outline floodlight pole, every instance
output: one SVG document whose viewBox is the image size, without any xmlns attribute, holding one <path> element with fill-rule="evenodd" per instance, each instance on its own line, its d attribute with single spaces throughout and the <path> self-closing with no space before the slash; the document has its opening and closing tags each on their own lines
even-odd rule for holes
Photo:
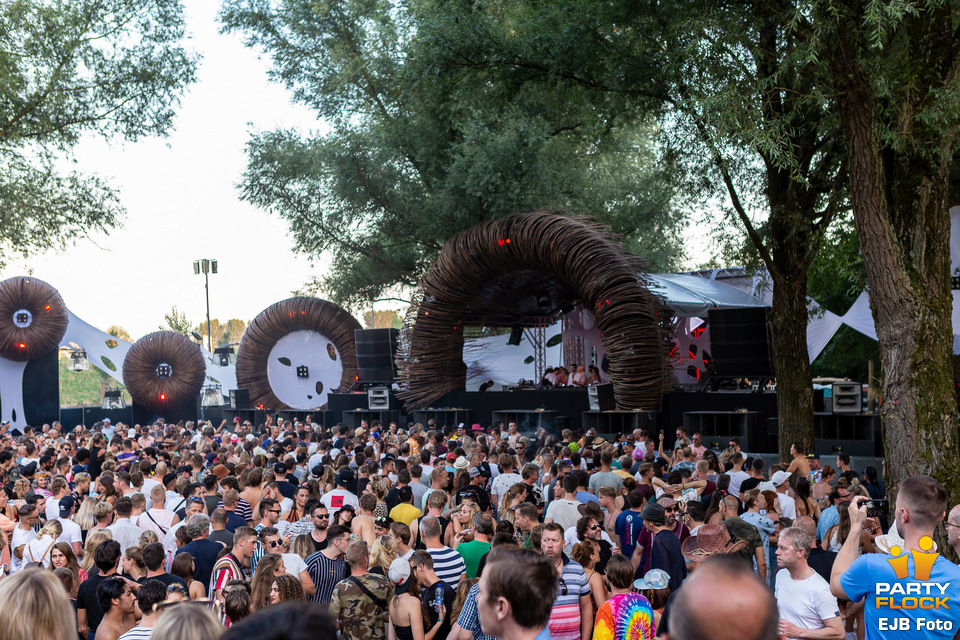
<svg viewBox="0 0 960 640">
<path fill-rule="evenodd" d="M 209 275 L 211 271 L 215 274 L 217 273 L 217 260 L 213 259 L 204 259 L 194 261 L 194 273 L 198 274 L 202 272 L 205 278 L 206 314 L 208 345 L 209 352 L 213 353 L 212 345 L 210 312 L 209 291 Z"/>
</svg>

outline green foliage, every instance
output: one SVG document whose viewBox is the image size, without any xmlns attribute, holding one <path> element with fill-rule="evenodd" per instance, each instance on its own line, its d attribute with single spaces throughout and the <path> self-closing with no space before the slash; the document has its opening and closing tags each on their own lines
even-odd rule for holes
<svg viewBox="0 0 960 640">
<path fill-rule="evenodd" d="M 403 325 L 403 319 L 396 310 L 378 310 L 373 312 L 368 311 L 364 313 L 363 323 L 366 328 L 391 328 L 400 329 Z"/>
<path fill-rule="evenodd" d="M 230 319 L 224 323 L 217 319 L 211 319 L 211 336 L 214 347 L 221 346 L 238 345 L 247 327 L 248 322 L 238 319 Z M 204 320 L 200 324 L 197 330 L 205 339 L 207 335 L 207 324 Z"/>
<path fill-rule="evenodd" d="M 174 109 L 185 86 L 194 80 L 195 58 L 177 44 L 185 34 L 179 1 L 79 0 L 68 2 L 44 2 L 40 0 L 13 0 L 0 5 L 0 211 L 0 254 L 11 252 L 26 255 L 40 249 L 67 245 L 93 230 L 106 231 L 117 225 L 123 210 L 114 191 L 98 176 L 63 170 L 63 161 L 83 134 L 134 140 L 150 135 L 163 135 L 172 128 Z"/>
<path fill-rule="evenodd" d="M 649 258 L 656 270 L 676 267 L 682 223 L 672 204 L 672 163 L 658 161 L 647 120 L 619 117 L 597 109 L 580 86 L 518 81 L 484 70 L 474 75 L 446 67 L 440 60 L 450 52 L 432 35 L 454 17 L 457 6 L 425 1 L 395 5 L 371 0 L 281 1 L 226 0 L 221 15 L 225 30 L 243 32 L 249 45 L 265 49 L 274 60 L 273 77 L 285 83 L 297 98 L 332 125 L 329 134 L 304 136 L 294 131 L 259 132 L 248 144 L 248 167 L 241 185 L 243 198 L 282 217 L 291 228 L 297 250 L 311 256 L 328 251 L 334 260 L 330 274 L 314 285 L 340 304 L 358 304 L 378 297 L 393 286 L 413 286 L 448 238 L 474 224 L 522 210 L 548 208 L 595 215 L 627 237 L 628 246 Z"/>
<path fill-rule="evenodd" d="M 158 327 L 160 331 L 169 331 L 181 334 L 192 338 L 191 332 L 196 330 L 191 322 L 187 318 L 186 314 L 178 311 L 177 307 L 173 306 L 171 312 L 164 315 L 165 324 Z"/>
<path fill-rule="evenodd" d="M 134 342 L 129 333 L 122 327 L 118 325 L 113 325 L 108 328 L 106 332 L 111 335 L 115 337 L 130 343 Z"/>
<path fill-rule="evenodd" d="M 91 366 L 87 371 L 73 371 L 70 367 L 70 358 L 58 357 L 59 369 L 60 404 L 65 407 L 80 406 L 100 406 L 102 399 L 102 384 L 105 383 L 111 386 L 120 386 L 126 403 L 131 404 L 131 398 L 124 388 L 108 377 L 102 371 Z"/>
</svg>

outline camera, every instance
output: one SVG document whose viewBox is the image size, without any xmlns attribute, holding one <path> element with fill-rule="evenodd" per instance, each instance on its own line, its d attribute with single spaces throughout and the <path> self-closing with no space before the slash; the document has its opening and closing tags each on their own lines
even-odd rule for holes
<svg viewBox="0 0 960 640">
<path fill-rule="evenodd" d="M 873 499 L 862 502 L 866 508 L 868 517 L 884 517 L 888 515 L 889 511 L 889 501 L 885 499 Z"/>
</svg>

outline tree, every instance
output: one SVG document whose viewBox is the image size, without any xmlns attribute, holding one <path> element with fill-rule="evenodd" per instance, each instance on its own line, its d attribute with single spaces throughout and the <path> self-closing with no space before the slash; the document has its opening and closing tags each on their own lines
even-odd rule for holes
<svg viewBox="0 0 960 640">
<path fill-rule="evenodd" d="M 960 123 L 960 57 L 955 30 L 960 14 L 957 2 L 916 2 L 905 0 L 884 3 L 862 0 L 821 0 L 801 5 L 796 27 L 811 34 L 810 63 L 824 70 L 822 94 L 837 95 L 843 135 L 848 150 L 852 207 L 869 285 L 884 374 L 882 416 L 885 438 L 885 467 L 889 486 L 910 475 L 933 475 L 947 487 L 950 505 L 960 499 L 960 458 L 957 440 L 957 407 L 952 388 L 952 345 L 948 200 L 952 159 L 957 149 L 957 128 Z"/>
<path fill-rule="evenodd" d="M 467 82 L 483 82 L 485 74 L 497 73 L 516 84 L 578 86 L 597 111 L 636 119 L 661 114 L 665 138 L 686 171 L 686 191 L 695 199 L 724 198 L 728 215 L 773 280 L 773 302 L 769 318 L 773 336 L 781 455 L 787 458 L 791 442 L 798 441 L 813 449 L 813 398 L 806 344 L 807 273 L 833 218 L 845 205 L 843 147 L 836 120 L 814 97 L 818 73 L 805 60 L 808 35 L 793 29 L 793 7 L 788 3 L 600 3 L 585 1 L 562 4 L 463 0 L 436 4 L 423 32 L 433 49 L 446 54 L 436 60 L 437 71 L 468 76 Z"/>
<path fill-rule="evenodd" d="M 225 0 L 221 16 L 225 30 L 243 32 L 249 45 L 264 49 L 273 57 L 273 77 L 284 82 L 297 100 L 315 110 L 331 127 L 329 134 L 305 136 L 289 130 L 255 134 L 248 146 L 248 166 L 241 185 L 242 198 L 282 217 L 290 226 L 297 250 L 311 256 L 327 251 L 334 257 L 330 275 L 316 284 L 336 303 L 360 305 L 395 287 L 413 287 L 449 237 L 479 222 L 519 211 L 547 207 L 596 215 L 619 231 L 659 269 L 674 268 L 680 248 L 681 217 L 672 205 L 671 163 L 658 167 L 647 121 L 619 118 L 619 112 L 601 112 L 583 98 L 584 91 L 577 86 L 549 87 L 498 82 L 494 76 L 478 81 L 432 73 L 432 54 L 417 31 L 419 22 L 437 8 L 428 0 L 398 4 L 373 0 L 279 0 L 275 2 Z"/>
<path fill-rule="evenodd" d="M 113 325 L 108 328 L 106 332 L 116 338 L 121 339 L 129 343 L 133 343 L 134 341 L 131 337 L 129 333 L 122 327 L 118 325 Z"/>
<path fill-rule="evenodd" d="M 20 0 L 0 5 L 0 137 L 0 246 L 0 256 L 9 251 L 25 255 L 34 251 L 68 244 L 94 230 L 106 231 L 117 225 L 123 211 L 115 192 L 99 177 L 61 169 L 64 161 L 84 134 L 133 140 L 150 135 L 163 135 L 172 128 L 174 111 L 184 87 L 194 80 L 196 58 L 178 45 L 185 32 L 179 1 L 85 0 L 52 3 L 39 0 Z"/>
<path fill-rule="evenodd" d="M 158 327 L 160 331 L 172 331 L 190 337 L 193 331 L 195 331 L 194 325 L 188 320 L 186 314 L 178 311 L 177 307 L 173 306 L 171 312 L 164 315 L 164 320 L 166 324 Z"/>
<path fill-rule="evenodd" d="M 239 319 L 230 319 L 224 323 L 216 319 L 211 319 L 211 337 L 215 346 L 222 346 L 235 345 L 239 343 L 246 329 L 248 323 Z M 198 331 L 202 336 L 207 336 L 207 325 L 205 321 L 200 323 Z"/>
<path fill-rule="evenodd" d="M 364 314 L 363 322 L 366 328 L 391 328 L 400 329 L 403 325 L 403 320 L 396 310 L 381 310 L 372 312 L 368 311 Z"/>
</svg>

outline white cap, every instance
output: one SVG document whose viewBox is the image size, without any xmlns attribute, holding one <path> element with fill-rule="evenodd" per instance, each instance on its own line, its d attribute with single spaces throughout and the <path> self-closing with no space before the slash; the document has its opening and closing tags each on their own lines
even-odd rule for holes
<svg viewBox="0 0 960 640">
<path fill-rule="evenodd" d="M 788 481 L 791 476 L 791 474 L 785 471 L 780 470 L 773 474 L 771 480 L 775 486 L 779 486 Z"/>
</svg>

